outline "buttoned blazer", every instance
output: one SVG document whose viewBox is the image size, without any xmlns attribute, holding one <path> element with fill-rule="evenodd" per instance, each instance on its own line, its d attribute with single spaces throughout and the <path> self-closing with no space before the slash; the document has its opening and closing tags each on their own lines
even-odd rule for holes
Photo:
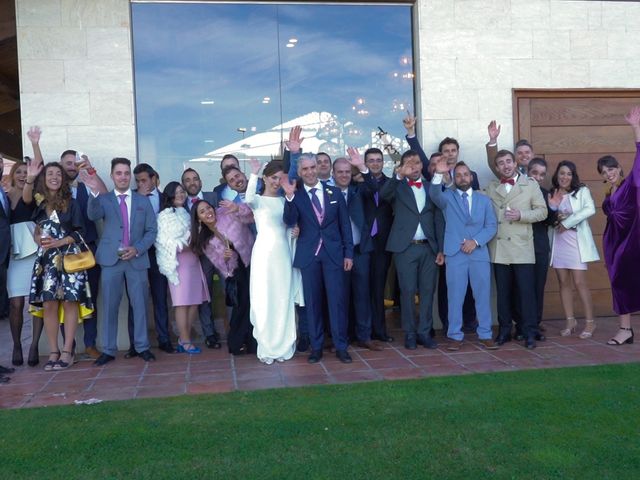
<svg viewBox="0 0 640 480">
<path fill-rule="evenodd" d="M 87 212 L 90 220 L 95 221 L 103 219 L 104 223 L 103 233 L 99 240 L 96 255 L 96 261 L 103 266 L 114 266 L 119 259 L 117 252 L 123 235 L 123 224 L 120 212 L 119 202 L 114 191 L 96 196 L 90 195 Z M 157 233 L 157 221 L 153 208 L 148 198 L 132 191 L 129 231 L 130 245 L 136 248 L 138 256 L 128 261 L 135 269 L 145 269 L 149 267 L 148 251 L 155 241 Z"/>
<path fill-rule="evenodd" d="M 370 172 L 362 175 L 364 182 L 360 183 L 358 187 L 362 193 L 365 217 L 371 226 L 375 220 L 377 224 L 378 231 L 377 236 L 386 244 L 391 228 L 393 221 L 393 210 L 390 203 L 381 196 L 380 191 L 389 178 L 384 173 L 378 181 Z M 376 206 L 375 197 L 376 191 L 378 194 L 378 203 Z"/>
<path fill-rule="evenodd" d="M 373 241 L 371 235 L 371 223 L 365 214 L 363 192 L 360 188 L 360 185 L 355 185 L 353 184 L 348 187 L 347 194 L 347 207 L 350 219 L 358 230 L 360 234 L 360 238 L 359 249 L 361 253 L 368 253 L 374 250 Z"/>
<path fill-rule="evenodd" d="M 535 259 L 532 224 L 544 220 L 547 216 L 547 207 L 540 188 L 536 181 L 524 175 L 520 175 L 508 194 L 505 185 L 498 180 L 493 180 L 486 189 L 484 193 L 491 199 L 498 223 L 497 233 L 489 244 L 491 262 L 501 264 L 535 264 Z M 505 214 L 507 207 L 519 210 L 522 218 L 518 221 L 505 220 Z"/>
<path fill-rule="evenodd" d="M 443 191 L 440 184 L 431 184 L 429 188 L 430 197 L 443 212 L 445 220 L 444 247 L 443 251 L 449 262 L 472 260 L 489 262 L 490 258 L 488 247 L 488 243 L 495 235 L 497 231 L 497 222 L 491 201 L 486 195 L 476 191 L 472 193 L 471 211 L 469 212 L 460 195 L 455 189 L 449 188 Z M 470 239 L 475 240 L 479 246 L 470 254 L 465 254 L 460 248 L 463 242 Z"/>
<path fill-rule="evenodd" d="M 344 198 L 340 190 L 334 187 L 323 185 L 322 190 L 324 197 L 324 214 L 322 223 L 319 223 L 308 194 L 303 187 L 299 187 L 291 201 L 285 200 L 283 216 L 284 223 L 289 226 L 298 225 L 300 232 L 298 237 L 293 266 L 297 268 L 306 268 L 314 259 L 320 240 L 326 252 L 335 265 L 342 266 L 345 258 L 353 259 L 353 243 L 350 218 Z"/>
<path fill-rule="evenodd" d="M 589 189 L 584 185 L 576 193 L 569 196 L 570 203 L 573 213 L 560 223 L 567 229 L 576 228 L 577 238 L 580 258 L 583 263 L 598 261 L 600 257 L 597 250 L 589 224 L 588 219 L 595 214 L 596 210 L 594 202 Z M 551 258 L 553 258 L 554 245 L 552 244 L 552 253 Z M 552 242 L 555 236 L 556 235 L 552 235 Z"/>
<path fill-rule="evenodd" d="M 415 235 L 419 223 L 434 254 L 441 252 L 444 239 L 444 223 L 442 215 L 436 215 L 436 208 L 428 193 L 428 185 L 422 185 L 425 190 L 425 207 L 419 212 L 413 191 L 406 178 L 400 180 L 394 175 L 385 182 L 380 193 L 381 197 L 392 205 L 394 217 L 387 244 L 387 251 L 398 253 L 405 251 L 410 245 Z"/>
</svg>

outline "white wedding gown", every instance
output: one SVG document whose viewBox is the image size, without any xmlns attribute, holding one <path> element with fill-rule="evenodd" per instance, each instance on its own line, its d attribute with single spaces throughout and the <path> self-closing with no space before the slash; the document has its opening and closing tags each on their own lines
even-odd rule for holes
<svg viewBox="0 0 640 480">
<path fill-rule="evenodd" d="M 288 360 L 294 355 L 296 346 L 296 327 L 294 301 L 301 296 L 301 283 L 298 272 L 294 275 L 290 242 L 290 233 L 283 221 L 284 197 L 264 197 L 251 192 L 255 192 L 258 177 L 252 174 L 249 181 L 245 201 L 253 209 L 257 232 L 256 240 L 252 250 L 250 280 L 250 319 L 253 326 L 253 334 L 257 342 L 257 358 L 268 365 L 274 361 Z"/>
</svg>

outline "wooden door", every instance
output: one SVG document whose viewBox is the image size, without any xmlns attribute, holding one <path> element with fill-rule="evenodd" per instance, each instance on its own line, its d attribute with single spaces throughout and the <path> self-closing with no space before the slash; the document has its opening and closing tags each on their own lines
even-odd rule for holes
<svg viewBox="0 0 640 480">
<path fill-rule="evenodd" d="M 596 203 L 597 211 L 589 222 L 602 259 L 602 237 L 606 220 L 601 208 L 604 197 L 605 186 L 595 167 L 598 158 L 608 154 L 615 156 L 621 163 L 625 171 L 629 171 L 635 155 L 635 145 L 633 132 L 622 116 L 634 105 L 640 105 L 640 90 L 604 90 L 583 89 L 577 90 L 514 90 L 514 124 L 515 140 L 526 139 L 532 143 L 536 155 L 544 157 L 549 164 L 546 187 L 550 186 L 551 178 L 560 160 L 572 160 L 576 165 L 581 181 L 589 187 Z M 603 260 L 590 264 L 587 277 L 592 294 L 596 316 L 609 316 L 613 314 L 609 280 Z M 558 282 L 554 271 L 550 268 L 546 287 L 544 313 L 544 318 L 564 318 L 559 295 Z M 581 304 L 576 294 L 575 307 L 577 316 L 584 316 Z"/>
</svg>

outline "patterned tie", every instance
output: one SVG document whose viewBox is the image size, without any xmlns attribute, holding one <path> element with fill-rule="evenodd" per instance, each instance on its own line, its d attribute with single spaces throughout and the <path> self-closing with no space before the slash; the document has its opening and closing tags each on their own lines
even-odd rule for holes
<svg viewBox="0 0 640 480">
<path fill-rule="evenodd" d="M 463 205 L 467 214 L 470 214 L 470 210 L 469 206 L 468 197 L 469 196 L 467 192 L 463 192 L 461 196 L 462 198 Z"/>
<path fill-rule="evenodd" d="M 323 215 L 323 210 L 319 199 L 316 193 L 318 189 L 314 187 L 309 190 L 311 194 L 311 200 L 314 207 L 319 215 Z"/>
<path fill-rule="evenodd" d="M 122 242 L 123 246 L 129 246 L 130 237 L 129 230 L 129 221 L 127 205 L 125 200 L 128 195 L 124 194 L 120 194 L 122 195 L 118 195 L 120 202 L 119 204 L 123 227 Z"/>
<path fill-rule="evenodd" d="M 373 237 L 377 235 L 378 231 L 377 218 L 374 218 L 374 221 L 371 230 L 371 236 Z M 374 198 L 375 206 L 378 207 L 379 205 L 379 194 L 380 193 L 376 192 L 374 194 Z"/>
</svg>

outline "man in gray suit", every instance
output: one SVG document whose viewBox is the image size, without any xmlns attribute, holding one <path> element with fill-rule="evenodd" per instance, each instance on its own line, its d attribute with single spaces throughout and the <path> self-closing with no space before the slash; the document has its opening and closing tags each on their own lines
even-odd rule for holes
<svg viewBox="0 0 640 480">
<path fill-rule="evenodd" d="M 443 247 L 444 224 L 442 215 L 436 215 L 434 203 L 429 199 L 422 176 L 422 163 L 417 152 L 410 150 L 402 155 L 396 174 L 387 180 L 380 192 L 381 197 L 392 205 L 394 218 L 387 244 L 387 250 L 395 254 L 394 259 L 398 275 L 400 291 L 401 322 L 405 335 L 405 347 L 410 350 L 416 349 L 417 342 L 427 348 L 436 348 L 437 344 L 430 334 L 433 320 L 432 306 L 437 276 L 437 266 L 444 263 Z M 417 290 L 420 301 L 418 322 L 416 327 L 414 316 L 415 305 L 414 299 Z"/>
<path fill-rule="evenodd" d="M 101 266 L 101 287 L 104 316 L 102 323 L 102 331 L 104 340 L 103 353 L 94 363 L 99 366 L 114 360 L 117 347 L 118 310 L 124 291 L 125 279 L 128 289 L 129 297 L 133 310 L 135 350 L 144 361 L 154 361 L 155 357 L 150 350 L 147 328 L 146 300 L 149 294 L 148 276 L 147 271 L 150 265 L 147 251 L 154 243 L 157 232 L 156 216 L 148 198 L 132 191 L 130 187 L 131 175 L 131 162 L 125 158 L 114 158 L 111 163 L 111 176 L 115 187 L 114 191 L 99 196 L 94 185 L 89 184 L 92 194 L 88 204 L 88 216 L 91 221 L 104 220 L 104 228 L 96 253 L 96 260 Z"/>
</svg>

